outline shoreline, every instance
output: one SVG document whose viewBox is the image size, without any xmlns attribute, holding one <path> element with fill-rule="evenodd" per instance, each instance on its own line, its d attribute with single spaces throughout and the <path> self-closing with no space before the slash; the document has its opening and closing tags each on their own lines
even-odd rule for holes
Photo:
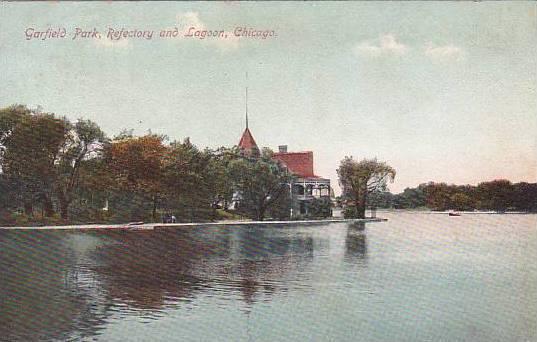
<svg viewBox="0 0 537 342">
<path fill-rule="evenodd" d="M 449 212 L 454 212 L 462 214 L 474 215 L 516 215 L 537 214 L 537 212 L 523 211 L 508 211 L 504 212 L 488 211 L 459 211 L 455 210 L 443 211 L 436 211 L 424 209 L 377 209 L 377 213 L 408 213 L 431 214 L 441 214 L 443 215 L 451 213 Z"/>
<path fill-rule="evenodd" d="M 113 230 L 138 231 L 175 228 L 214 226 L 230 226 L 255 225 L 259 226 L 274 225 L 293 225 L 314 224 L 337 223 L 344 222 L 351 223 L 360 222 L 364 223 L 377 222 L 384 222 L 389 220 L 382 218 L 366 218 L 364 219 L 338 219 L 316 220 L 284 221 L 222 221 L 202 223 L 198 222 L 190 223 L 155 223 L 133 224 L 100 224 L 78 225 L 50 226 L 32 226 L 0 227 L 0 231 L 5 230 L 56 230 L 79 231 L 89 231 L 100 230 L 104 231 Z"/>
</svg>

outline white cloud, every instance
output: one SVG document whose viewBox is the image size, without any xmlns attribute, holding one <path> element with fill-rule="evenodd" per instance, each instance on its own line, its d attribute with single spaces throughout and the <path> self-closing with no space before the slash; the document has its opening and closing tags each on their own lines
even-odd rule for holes
<svg viewBox="0 0 537 342">
<path fill-rule="evenodd" d="M 355 46 L 354 51 L 356 54 L 361 55 L 377 56 L 384 55 L 403 55 L 410 49 L 402 43 L 398 42 L 393 34 L 385 34 L 374 40 L 367 40 L 360 43 Z"/>
<path fill-rule="evenodd" d="M 185 29 L 191 26 L 197 27 L 201 29 L 205 29 L 205 24 L 200 20 L 198 12 L 186 12 L 184 13 L 180 13 L 176 15 L 176 19 L 181 28 Z"/>
<path fill-rule="evenodd" d="M 463 59 L 464 55 L 462 49 L 456 46 L 452 45 L 439 46 L 435 46 L 431 43 L 428 43 L 424 49 L 424 54 L 428 57 L 435 61 L 459 61 Z"/>
<path fill-rule="evenodd" d="M 178 24 L 179 30 L 184 34 L 190 29 L 188 28 L 194 27 L 196 31 L 204 31 L 208 30 L 215 31 L 220 31 L 224 29 L 221 27 L 211 27 L 207 28 L 206 24 L 200 19 L 198 12 L 187 12 L 183 13 L 176 14 L 176 19 Z M 207 44 L 211 44 L 223 50 L 237 48 L 239 44 L 239 37 L 236 37 L 233 33 L 228 31 L 224 31 L 224 35 L 226 38 L 215 37 L 211 37 L 200 40 L 202 42 L 206 42 Z M 188 38 L 191 39 L 197 39 L 195 38 Z"/>
</svg>

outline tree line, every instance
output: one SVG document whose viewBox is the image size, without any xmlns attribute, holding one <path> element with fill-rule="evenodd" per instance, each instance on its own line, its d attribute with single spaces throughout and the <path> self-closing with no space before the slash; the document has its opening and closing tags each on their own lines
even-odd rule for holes
<svg viewBox="0 0 537 342">
<path fill-rule="evenodd" d="M 437 211 L 455 210 L 460 211 L 469 211 L 478 210 L 502 212 L 510 211 L 537 212 L 537 183 L 529 183 L 525 182 L 513 183 L 508 180 L 501 179 L 486 182 L 482 182 L 475 186 L 471 185 L 458 185 L 432 182 L 421 184 L 414 188 L 407 188 L 401 193 L 395 194 L 385 191 L 379 191 L 370 197 L 369 205 L 384 208 L 406 209 L 425 208 Z"/>
<path fill-rule="evenodd" d="M 0 110 L 0 225 L 9 225 L 124 222 L 134 221 L 159 222 L 165 213 L 173 213 L 179 221 L 196 221 L 211 220 L 232 215 L 224 212 L 233 202 L 240 204 L 234 213 L 253 219 L 262 220 L 267 217 L 282 219 L 288 217 L 289 197 L 287 184 L 293 177 L 285 168 L 272 159 L 272 151 L 264 149 L 258 158 L 249 158 L 242 155 L 238 148 L 199 149 L 187 138 L 183 141 L 169 141 L 165 136 L 149 133 L 142 136 L 134 136 L 131 131 L 125 131 L 110 139 L 95 122 L 82 119 L 73 122 L 64 117 L 18 104 Z"/>
<path fill-rule="evenodd" d="M 243 154 L 238 147 L 210 149 L 200 149 L 187 138 L 182 141 L 171 141 L 165 136 L 149 133 L 138 137 L 128 130 L 110 138 L 93 121 L 81 119 L 73 122 L 64 117 L 18 104 L 0 110 L 0 225 L 24 225 L 82 223 L 115 223 L 135 221 L 157 222 L 170 213 L 179 221 L 186 222 L 244 217 L 256 220 L 273 219 L 288 219 L 292 205 L 290 185 L 295 177 L 282 165 L 273 159 L 273 152 L 266 148 L 254 157 Z M 342 193 L 339 201 L 347 218 L 365 218 L 366 207 L 407 209 L 426 208 L 433 210 L 492 210 L 500 212 L 511 211 L 537 212 L 537 183 L 512 183 L 506 180 L 497 180 L 472 186 L 430 182 L 394 195 L 387 190 L 387 182 L 394 180 L 397 171 L 385 163 L 372 159 L 355 160 L 351 157 L 344 157 L 337 170 Z M 312 200 L 308 205 L 311 219 L 331 216 L 332 202 L 326 198 Z M 234 210 L 227 210 L 232 204 Z"/>
</svg>

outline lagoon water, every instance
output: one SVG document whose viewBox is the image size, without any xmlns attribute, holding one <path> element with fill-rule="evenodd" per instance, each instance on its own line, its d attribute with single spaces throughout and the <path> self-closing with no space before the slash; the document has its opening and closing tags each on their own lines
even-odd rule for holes
<svg viewBox="0 0 537 342">
<path fill-rule="evenodd" d="M 537 341 L 537 215 L 501 215 L 465 214 L 460 217 L 450 217 L 444 214 L 379 212 L 388 222 L 353 225 L 339 223 L 305 226 L 260 226 L 189 228 L 174 230 L 115 232 L 0 231 L 0 340 L 15 341 L 81 340 L 102 341 Z"/>
</svg>

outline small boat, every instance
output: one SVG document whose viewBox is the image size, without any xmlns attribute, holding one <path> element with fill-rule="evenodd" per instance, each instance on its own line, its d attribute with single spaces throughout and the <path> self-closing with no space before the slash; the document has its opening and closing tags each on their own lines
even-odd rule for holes
<svg viewBox="0 0 537 342">
<path fill-rule="evenodd" d="M 453 212 L 449 212 L 448 215 L 451 216 L 461 216 L 461 214 Z"/>
</svg>

